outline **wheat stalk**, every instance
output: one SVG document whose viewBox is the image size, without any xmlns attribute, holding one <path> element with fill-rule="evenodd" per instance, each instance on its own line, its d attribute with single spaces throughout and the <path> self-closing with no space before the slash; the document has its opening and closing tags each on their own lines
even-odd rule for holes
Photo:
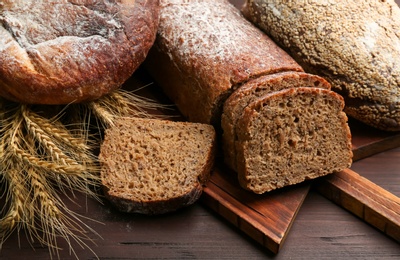
<svg viewBox="0 0 400 260">
<path fill-rule="evenodd" d="M 66 129 L 65 126 L 55 119 L 48 119 L 41 116 L 28 109 L 24 109 L 25 119 L 34 122 L 34 128 L 41 128 L 41 131 L 47 135 L 51 136 L 50 140 L 57 142 L 57 145 L 61 144 L 68 147 L 67 149 L 73 149 L 74 151 L 87 153 L 86 152 L 92 148 L 88 144 L 86 138 L 82 138 L 82 136 L 77 137 L 72 134 L 70 130 Z M 79 126 L 79 130 L 80 128 L 83 126 Z"/>
<path fill-rule="evenodd" d="M 78 142 L 73 136 L 69 135 L 62 129 L 53 127 L 51 128 L 52 132 L 45 126 L 52 124 L 44 118 L 40 117 L 31 111 L 25 106 L 21 106 L 21 111 L 28 131 L 45 151 L 45 154 L 51 158 L 46 161 L 41 160 L 38 158 L 27 158 L 31 153 L 25 153 L 16 145 L 13 146 L 17 154 L 24 160 L 28 160 L 29 162 L 33 162 L 33 166 L 49 168 L 56 172 L 60 172 L 66 174 L 78 174 L 86 169 L 86 165 L 80 165 L 82 164 L 70 156 L 76 152 L 86 160 L 87 158 L 86 154 L 88 149 L 87 145 L 82 145 L 82 141 Z M 67 144 L 70 151 L 68 156 L 63 150 Z M 61 137 L 62 143 L 57 142 L 57 138 Z M 77 144 L 75 146 L 68 145 L 71 143 Z M 71 142 L 67 141 L 71 139 Z"/>
<path fill-rule="evenodd" d="M 6 171 L 3 177 L 7 182 L 8 193 L 5 200 L 9 202 L 8 210 L 5 215 L 0 221 L 0 248 L 3 241 L 11 234 L 14 229 L 19 229 L 26 219 L 29 219 L 31 215 L 31 210 L 27 210 L 27 203 L 26 199 L 28 194 L 23 177 L 19 173 L 18 168 L 14 168 Z"/>
<path fill-rule="evenodd" d="M 134 94 L 134 93 L 122 90 L 120 90 L 111 93 L 108 95 L 98 100 L 96 100 L 88 104 L 89 109 L 91 110 L 96 117 L 101 122 L 103 127 L 108 127 L 113 125 L 116 118 L 124 116 L 147 118 L 152 117 L 164 117 L 161 115 L 157 116 L 149 113 L 150 110 L 165 109 L 168 107 L 156 103 L 150 99 L 139 96 Z"/>
<path fill-rule="evenodd" d="M 18 113 L 11 114 L 10 119 L 11 123 L 7 123 L 3 113 L 1 113 L 0 134 L 0 152 L 1 156 L 0 161 L 0 180 L 6 183 L 7 191 L 5 197 L 6 204 L 8 204 L 8 212 L 4 204 L 4 206 L 1 212 L 7 211 L 0 220 L 0 249 L 3 242 L 15 229 L 19 229 L 26 225 L 31 226 L 32 222 L 31 220 L 34 215 L 32 208 L 32 204 L 29 199 L 29 188 L 26 181 L 26 177 L 23 173 L 22 165 L 15 161 L 10 152 L 10 147 L 9 143 L 14 131 L 19 131 L 21 126 L 21 120 Z"/>
<path fill-rule="evenodd" d="M 42 237 L 37 235 L 36 238 L 39 238 L 39 242 L 49 247 L 52 254 L 58 254 L 59 248 L 57 244 L 57 237 L 60 236 L 64 238 L 68 243 L 73 252 L 72 240 L 73 241 L 82 247 L 84 246 L 89 248 L 83 240 L 91 240 L 86 235 L 88 229 L 95 234 L 95 232 L 82 222 L 77 214 L 71 211 L 68 211 L 66 206 L 56 193 L 43 172 L 39 172 L 32 168 L 26 170 L 29 177 L 33 195 L 32 201 L 36 206 L 35 210 L 37 219 L 40 226 L 36 228 L 42 231 Z"/>
</svg>

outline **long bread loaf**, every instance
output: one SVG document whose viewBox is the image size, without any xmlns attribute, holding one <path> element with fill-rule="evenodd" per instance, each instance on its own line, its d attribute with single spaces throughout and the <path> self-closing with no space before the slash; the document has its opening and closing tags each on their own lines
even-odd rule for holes
<svg viewBox="0 0 400 260">
<path fill-rule="evenodd" d="M 345 99 L 345 110 L 348 115 L 377 128 L 384 130 L 400 131 L 400 7 L 392 0 L 381 1 L 371 0 L 339 1 L 335 0 L 314 1 L 247 0 L 242 10 L 245 16 L 268 34 L 296 60 L 307 72 L 320 75 L 328 80 L 332 85 L 332 89 L 342 95 Z"/>
<path fill-rule="evenodd" d="M 351 152 L 350 133 L 347 123 L 347 118 L 343 111 L 343 98 L 329 90 L 330 84 L 320 77 L 304 73 L 300 66 L 262 32 L 241 16 L 240 12 L 226 0 L 210 1 L 162 0 L 160 24 L 155 44 L 151 50 L 145 63 L 149 72 L 189 120 L 205 123 L 212 123 L 218 129 L 222 126 L 224 161 L 232 168 L 236 170 L 242 187 L 257 193 L 262 193 L 346 168 L 351 164 Z M 279 110 L 281 114 L 275 117 L 269 117 L 264 110 L 269 108 Z M 287 157 L 296 162 L 291 164 L 287 159 L 271 161 L 268 154 Z M 278 133 L 265 132 L 263 124 L 270 125 L 270 129 L 277 129 Z M 247 149 L 252 145 L 259 145 L 257 155 Z M 281 142 L 283 146 L 267 146 L 271 140 Z M 287 103 L 296 106 L 290 110 L 285 108 Z M 261 165 L 273 163 L 273 167 L 267 168 Z M 326 111 L 332 111 L 332 116 L 327 117 Z M 246 87 L 252 90 L 242 92 Z M 320 107 L 324 113 L 319 114 Z M 239 108 L 234 102 L 240 103 Z M 314 156 L 304 156 L 310 153 Z"/>
<path fill-rule="evenodd" d="M 301 67 L 285 52 L 274 43 L 263 33 L 243 18 L 235 7 L 222 0 L 213 1 L 209 0 L 201 1 L 164 0 L 160 3 L 162 7 L 162 14 L 160 18 L 161 26 L 158 31 L 157 40 L 146 63 L 152 67 L 151 74 L 161 83 L 165 91 L 177 105 L 183 114 L 191 121 L 196 121 L 206 123 L 219 123 L 220 112 L 223 102 L 236 87 L 252 78 L 281 71 L 302 71 Z"/>
</svg>

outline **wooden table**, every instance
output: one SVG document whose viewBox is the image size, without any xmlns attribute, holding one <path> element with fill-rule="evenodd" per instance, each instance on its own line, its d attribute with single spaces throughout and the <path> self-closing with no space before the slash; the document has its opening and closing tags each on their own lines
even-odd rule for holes
<svg viewBox="0 0 400 260">
<path fill-rule="evenodd" d="M 395 241 L 335 204 L 323 197 L 318 193 L 312 190 L 307 197 L 297 216 L 282 248 L 276 256 L 261 246 L 203 205 L 198 203 L 188 208 L 169 215 L 156 217 L 144 217 L 118 213 L 107 204 L 102 205 L 92 200 L 78 197 L 82 207 L 71 205 L 71 209 L 103 223 L 85 221 L 98 232 L 102 239 L 93 234 L 89 235 L 98 244 L 90 246 L 100 259 L 257 259 L 389 259 L 400 259 L 400 245 Z M 352 169 L 394 194 L 400 197 L 400 147 L 361 160 L 353 164 Z M 39 247 L 34 243 L 32 249 L 22 233 L 18 243 L 18 237 L 15 233 L 5 243 L 0 253 L 0 259 L 49 259 L 47 249 Z M 89 250 L 76 248 L 76 252 L 81 259 L 94 259 L 94 255 Z M 60 255 L 61 259 L 73 259 L 65 249 Z M 65 247 L 65 242 L 59 245 Z"/>
<path fill-rule="evenodd" d="M 96 244 L 89 245 L 100 259 L 270 259 L 400 259 L 400 244 L 396 242 L 375 228 L 367 224 L 349 212 L 331 202 L 314 190 L 310 190 L 298 214 L 282 248 L 276 256 L 201 203 L 197 203 L 190 207 L 168 215 L 153 217 L 149 217 L 118 213 L 105 202 L 104 206 L 96 201 L 78 195 L 77 201 L 82 205 L 69 204 L 71 209 L 96 221 L 84 221 L 100 235 L 89 234 Z M 352 169 L 395 195 L 400 197 L 400 148 L 395 148 L 369 157 L 354 163 Z M 30 245 L 22 232 L 19 237 L 14 233 L 5 243 L 0 253 L 0 259 L 49 259 L 48 250 L 35 243 Z M 95 259 L 95 255 L 90 250 L 74 246 L 75 250 L 80 259 Z M 68 251 L 68 247 L 64 241 L 60 240 L 59 246 L 65 248 L 60 253 L 60 259 L 74 259 Z M 238 5 L 243 1 L 231 1 Z M 400 4 L 400 0 L 395 1 Z"/>
</svg>

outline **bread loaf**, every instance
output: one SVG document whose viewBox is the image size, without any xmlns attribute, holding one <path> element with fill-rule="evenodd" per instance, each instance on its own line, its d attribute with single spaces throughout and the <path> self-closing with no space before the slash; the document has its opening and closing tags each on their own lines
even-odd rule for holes
<svg viewBox="0 0 400 260">
<path fill-rule="evenodd" d="M 392 0 L 381 1 L 369 0 L 343 1 L 287 1 L 247 0 L 242 10 L 246 17 L 262 29 L 287 51 L 307 72 L 320 75 L 327 79 L 332 85 L 332 89 L 341 94 L 345 99 L 345 111 L 350 116 L 370 125 L 383 130 L 394 131 L 400 131 L 400 7 Z"/>
<path fill-rule="evenodd" d="M 161 0 L 161 10 L 160 24 L 156 41 L 146 60 L 147 67 L 151 75 L 160 83 L 167 94 L 189 120 L 197 122 L 219 124 L 223 101 L 229 96 L 233 89 L 252 78 L 281 71 L 302 71 L 301 67 L 264 34 L 241 16 L 239 11 L 225 0 L 195 0 L 191 1 L 175 0 Z"/>
<path fill-rule="evenodd" d="M 156 41 L 147 58 L 145 64 L 149 72 L 186 117 L 191 121 L 210 123 L 222 131 L 223 150 L 225 163 L 236 171 L 242 187 L 257 193 L 261 193 L 327 174 L 350 166 L 352 157 L 350 135 L 346 116 L 340 110 L 343 99 L 331 90 L 328 82 L 320 77 L 305 73 L 298 64 L 263 33 L 241 16 L 239 11 L 226 0 L 195 0 L 191 1 L 179 0 L 161 0 L 161 17 Z M 266 114 L 262 107 L 265 103 L 266 109 L 270 105 L 272 110 L 280 109 L 275 100 L 280 100 L 285 106 L 287 101 L 296 106 L 315 101 L 309 108 L 303 107 L 281 110 L 281 120 Z M 292 141 L 279 153 L 275 147 L 268 150 L 267 143 L 282 139 L 284 135 Z M 284 158 L 279 162 L 269 162 L 269 154 L 277 152 L 276 157 L 285 156 L 297 162 L 289 166 L 283 164 L 288 161 Z M 312 154 L 325 149 L 330 151 L 319 155 L 307 169 L 309 157 L 303 155 L 308 153 Z M 281 136 L 264 130 L 259 122 L 270 125 L 267 129 L 283 131 Z M 253 179 L 261 175 L 266 183 L 254 185 Z M 257 156 L 249 150 L 250 144 L 258 145 Z M 319 117 L 319 122 L 323 123 L 322 130 L 311 121 Z M 338 132 L 335 136 L 329 132 L 330 128 Z M 323 108 L 323 115 L 313 108 Z M 336 159 L 328 163 L 334 152 Z M 297 118 L 299 125 L 289 121 Z M 270 163 L 275 166 L 269 168 L 263 166 Z M 333 114 L 328 117 L 326 113 L 331 109 Z M 326 96 L 330 102 L 322 101 Z M 314 136 L 320 132 L 322 137 Z M 291 131 L 290 126 L 297 126 Z M 275 176 L 268 179 L 264 176 Z M 280 92 L 283 88 L 288 92 Z"/>
<path fill-rule="evenodd" d="M 99 158 L 101 165 L 101 176 L 106 198 L 120 210 L 126 212 L 154 215 L 170 212 L 192 204 L 198 200 L 209 177 L 214 162 L 215 150 L 215 132 L 212 126 L 204 124 L 181 122 L 175 122 L 157 119 L 121 118 L 110 128 L 106 130 L 104 142 L 102 143 Z"/>
<path fill-rule="evenodd" d="M 56 0 L 50 1 L 28 1 L 1 1 L 0 6 L 0 17 L 1 21 L 0 32 L 0 95 L 5 98 L 16 102 L 36 104 L 65 104 L 86 101 L 98 98 L 121 86 L 124 81 L 129 78 L 136 69 L 143 61 L 154 41 L 159 19 L 159 0 L 93 1 Z"/>
</svg>

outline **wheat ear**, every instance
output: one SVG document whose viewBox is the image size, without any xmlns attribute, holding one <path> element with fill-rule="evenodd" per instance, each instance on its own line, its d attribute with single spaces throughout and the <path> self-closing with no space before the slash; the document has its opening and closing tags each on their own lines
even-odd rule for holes
<svg viewBox="0 0 400 260">
<path fill-rule="evenodd" d="M 81 154 L 85 153 L 85 162 L 79 164 L 75 157 L 71 157 L 70 144 L 60 145 L 61 140 L 72 139 L 63 127 L 61 132 L 57 131 L 59 124 L 52 124 L 44 118 L 32 112 L 30 108 L 24 105 L 13 106 L 13 111 L 1 111 L 0 130 L 0 151 L 2 155 L 0 159 L 0 182 L 6 183 L 7 192 L 5 198 L 8 203 L 7 209 L 4 205 L 0 212 L 4 216 L 0 221 L 0 247 L 7 237 L 16 229 L 25 228 L 30 236 L 32 241 L 36 238 L 41 243 L 48 246 L 51 256 L 58 253 L 57 238 L 61 235 L 70 245 L 70 249 L 73 253 L 72 240 L 80 246 L 85 246 L 90 250 L 83 240 L 90 239 L 85 235 L 87 230 L 94 232 L 79 219 L 78 215 L 68 209 L 56 193 L 55 183 L 65 195 L 65 186 L 71 191 L 81 191 L 96 196 L 94 192 L 90 190 L 90 185 L 98 185 L 98 171 L 96 167 L 89 166 L 86 160 L 90 155 L 90 151 L 82 152 L 89 146 L 83 146 L 84 141 L 79 141 L 78 149 Z M 57 139 L 47 133 L 51 131 L 56 133 Z M 46 127 L 52 125 L 51 130 Z M 63 152 L 66 148 L 70 152 Z M 52 138 L 59 141 L 54 142 Z M 42 126 L 45 121 L 45 127 Z"/>
<path fill-rule="evenodd" d="M 159 109 L 167 109 L 167 107 L 159 104 L 148 98 L 146 98 L 136 95 L 135 93 L 119 89 L 100 99 L 91 102 L 87 104 L 89 108 L 98 120 L 100 120 L 102 126 L 106 128 L 114 124 L 115 119 L 126 116 L 129 117 L 152 118 L 162 118 L 162 115 L 157 116 L 153 113 L 150 113 L 150 111 L 155 111 Z"/>
<path fill-rule="evenodd" d="M 9 204 L 8 209 L 3 218 L 0 219 L 0 248 L 5 239 L 16 229 L 22 228 L 24 224 L 29 217 L 32 213 L 31 211 L 27 211 L 27 207 L 28 207 L 26 198 L 27 198 L 29 193 L 26 186 L 24 185 L 25 181 L 23 177 L 20 173 L 18 168 L 13 168 L 3 172 L 3 178 L 7 181 L 7 185 L 8 191 L 7 190 L 6 200 Z"/>
<path fill-rule="evenodd" d="M 53 180 L 64 193 L 68 193 L 63 189 L 66 188 L 70 191 L 79 191 L 97 198 L 96 194 L 91 190 L 90 186 L 97 186 L 99 182 L 99 169 L 95 158 L 89 145 L 88 136 L 83 134 L 76 137 L 57 120 L 48 119 L 38 115 L 24 105 L 21 108 L 26 127 L 33 138 L 35 142 L 39 144 L 38 148 L 27 153 L 33 155 L 38 152 L 42 147 L 43 151 L 41 156 L 46 155 L 46 160 L 41 160 L 47 166 L 41 171 L 48 172 L 47 177 Z M 85 133 L 85 131 L 76 130 L 75 132 Z M 53 165 L 57 167 L 57 170 L 54 170 Z M 78 126 L 82 128 L 83 122 Z M 65 172 L 59 172 L 60 169 Z"/>
<path fill-rule="evenodd" d="M 33 215 L 32 206 L 29 200 L 29 191 L 26 183 L 26 179 L 23 173 L 23 167 L 19 162 L 15 161 L 10 152 L 10 146 L 9 141 L 14 134 L 14 133 L 20 131 L 22 126 L 21 122 L 21 118 L 18 113 L 13 114 L 9 122 L 4 118 L 3 113 L 1 113 L 0 134 L 0 151 L 1 155 L 0 160 L 0 181 L 5 182 L 7 190 L 5 197 L 6 203 L 1 210 L 4 215 L 0 220 L 0 247 L 7 237 L 11 234 L 14 229 L 19 229 L 27 224 L 29 225 L 33 223 L 30 220 Z"/>
</svg>

